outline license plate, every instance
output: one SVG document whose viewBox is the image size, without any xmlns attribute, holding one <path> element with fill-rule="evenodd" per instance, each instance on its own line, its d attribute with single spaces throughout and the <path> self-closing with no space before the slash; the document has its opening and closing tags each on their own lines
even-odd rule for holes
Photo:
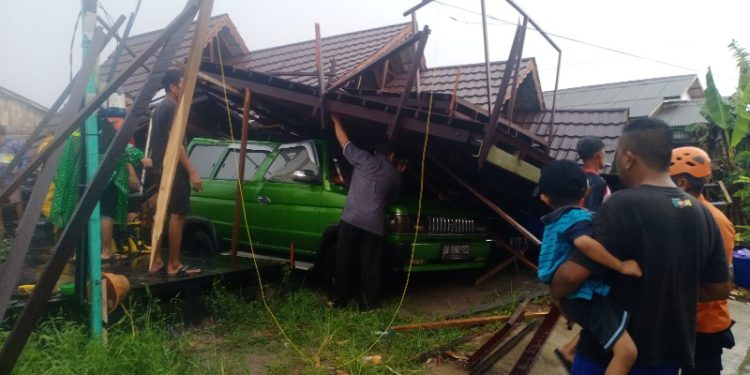
<svg viewBox="0 0 750 375">
<path fill-rule="evenodd" d="M 461 260 L 470 259 L 471 255 L 470 245 L 450 244 L 444 244 L 442 248 L 442 260 Z"/>
</svg>

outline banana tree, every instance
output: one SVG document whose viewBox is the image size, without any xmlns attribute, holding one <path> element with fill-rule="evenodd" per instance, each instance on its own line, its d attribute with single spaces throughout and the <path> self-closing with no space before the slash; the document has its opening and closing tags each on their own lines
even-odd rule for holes
<svg viewBox="0 0 750 375">
<path fill-rule="evenodd" d="M 709 67 L 706 77 L 705 102 L 703 108 L 703 115 L 712 123 L 722 129 L 728 144 L 728 152 L 731 159 L 734 155 L 736 148 L 748 134 L 750 130 L 750 53 L 733 40 L 729 46 L 737 62 L 740 73 L 738 85 L 736 91 L 729 101 L 724 100 L 715 85 L 711 69 Z"/>
</svg>

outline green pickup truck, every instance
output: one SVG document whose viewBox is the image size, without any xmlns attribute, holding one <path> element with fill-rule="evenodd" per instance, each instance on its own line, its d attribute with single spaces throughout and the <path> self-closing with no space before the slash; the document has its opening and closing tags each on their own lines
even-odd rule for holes
<svg viewBox="0 0 750 375">
<path fill-rule="evenodd" d="M 330 258 L 336 247 L 337 230 L 347 195 L 347 177 L 351 168 L 341 155 L 338 147 L 331 151 L 324 141 L 308 140 L 290 143 L 249 142 L 247 146 L 243 193 L 249 232 L 243 223 L 238 241 L 245 247 L 249 244 L 248 232 L 256 250 L 287 258 L 293 241 L 296 257 L 314 260 Z M 403 197 L 388 207 L 384 254 L 385 264 L 396 270 L 403 270 L 407 267 L 415 230 L 419 226 L 419 234 L 414 245 L 413 271 L 431 271 L 482 268 L 492 248 L 482 225 L 468 214 L 424 202 L 421 220 L 416 222 L 417 198 Z M 195 247 L 203 251 L 217 251 L 220 244 L 231 240 L 236 194 L 240 145 L 234 142 L 197 138 L 190 143 L 188 149 L 190 160 L 198 170 L 203 181 L 203 192 L 192 194 L 190 212 L 185 223 L 185 247 Z"/>
</svg>

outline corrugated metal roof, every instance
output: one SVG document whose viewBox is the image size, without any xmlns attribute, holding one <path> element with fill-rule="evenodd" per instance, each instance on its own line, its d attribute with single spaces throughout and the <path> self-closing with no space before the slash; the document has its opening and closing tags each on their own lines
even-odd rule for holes
<svg viewBox="0 0 750 375">
<path fill-rule="evenodd" d="M 628 109 L 609 109 L 607 110 L 556 110 L 555 115 L 555 123 L 553 129 L 557 129 L 551 137 L 549 156 L 559 160 L 579 160 L 576 148 L 578 141 L 585 136 L 596 136 L 604 142 L 607 162 L 613 165 L 614 155 L 622 129 L 628 121 Z M 549 124 L 551 117 L 551 111 L 547 110 L 542 112 L 532 113 L 521 113 L 515 116 L 514 122 L 531 132 L 541 137 L 546 137 L 549 132 Z"/>
<path fill-rule="evenodd" d="M 702 87 L 696 74 L 686 75 L 656 78 L 596 85 L 564 89 L 558 90 L 556 107 L 560 109 L 590 109 L 629 108 L 631 117 L 641 117 L 651 115 L 661 104 L 664 100 L 684 98 L 685 95 L 691 99 L 703 99 Z M 544 92 L 545 103 L 552 104 L 552 91 Z"/>
<path fill-rule="evenodd" d="M 708 121 L 701 115 L 701 111 L 704 101 L 702 100 L 689 100 L 687 101 L 668 101 L 663 103 L 653 115 L 653 117 L 660 119 L 664 121 L 671 126 L 676 127 L 691 125 L 697 123 L 707 123 Z"/>
<path fill-rule="evenodd" d="M 47 113 L 48 109 L 40 104 L 17 93 L 1 86 L 0 87 L 0 96 L 7 96 L 13 98 L 13 99 L 24 103 L 36 109 L 41 112 Z"/>
<path fill-rule="evenodd" d="M 208 44 L 214 37 L 219 36 L 229 49 L 231 55 L 241 55 L 246 54 L 248 50 L 228 15 L 223 14 L 212 17 L 209 22 L 208 33 L 204 46 Z M 137 55 L 147 48 L 162 30 L 157 30 L 151 32 L 129 37 L 124 43 Z M 146 81 L 147 73 L 144 68 L 139 68 L 129 77 L 122 86 L 123 92 L 134 97 Z M 183 61 L 189 53 L 196 24 L 193 21 L 174 55 L 174 61 Z M 115 73 L 115 76 L 132 62 L 135 58 L 124 50 L 119 58 Z M 110 55 L 100 67 L 100 75 L 102 80 L 107 78 L 114 55 Z M 146 65 L 150 70 L 157 58 L 153 56 L 146 61 Z M 233 56 L 222 56 L 227 59 Z"/>
<path fill-rule="evenodd" d="M 405 41 L 412 33 L 412 23 L 407 23 L 393 25 L 321 38 L 321 53 L 324 72 L 329 72 L 331 67 L 331 60 L 335 58 L 335 68 L 336 76 L 341 76 L 356 67 L 376 52 L 390 44 Z M 245 55 L 232 60 L 231 64 L 242 69 L 269 72 L 281 71 L 286 72 L 304 72 L 317 73 L 315 39 L 307 41 L 249 52 Z M 277 75 L 283 78 L 294 82 L 317 86 L 318 80 L 317 76 L 291 76 Z"/>
<path fill-rule="evenodd" d="M 420 70 L 420 83 L 422 91 L 432 91 L 446 93 L 452 93 L 458 76 L 459 81 L 456 92 L 456 96 L 469 101 L 478 106 L 482 111 L 486 111 L 487 105 L 486 76 L 485 63 L 438 67 Z M 505 60 L 490 63 L 490 72 L 492 88 L 491 92 L 493 104 L 496 99 L 498 87 L 506 66 Z M 520 64 L 518 85 L 520 86 L 530 73 L 536 74 L 536 64 L 534 58 L 524 58 Z M 406 84 L 407 74 L 401 74 L 387 83 L 384 91 L 401 92 Z M 510 86 L 506 95 L 506 101 L 510 94 Z M 536 77 L 534 86 L 539 86 Z M 540 102 L 537 98 L 534 102 Z M 541 89 L 537 87 L 539 93 Z"/>
</svg>

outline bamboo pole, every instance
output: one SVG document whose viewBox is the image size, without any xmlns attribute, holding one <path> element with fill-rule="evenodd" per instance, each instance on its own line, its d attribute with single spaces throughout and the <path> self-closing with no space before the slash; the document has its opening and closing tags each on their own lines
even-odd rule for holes
<svg viewBox="0 0 750 375">
<path fill-rule="evenodd" d="M 185 133 L 186 127 L 194 92 L 202 53 L 206 40 L 213 0 L 202 0 L 200 6 L 191 48 L 183 78 L 183 93 L 178 104 L 172 124 L 163 162 L 163 171 L 159 187 L 156 211 L 152 233 L 152 249 L 149 266 L 150 270 L 153 266 L 155 256 L 160 253 L 164 224 L 166 217 L 166 211 L 169 201 L 179 159 L 180 150 Z"/>
</svg>

